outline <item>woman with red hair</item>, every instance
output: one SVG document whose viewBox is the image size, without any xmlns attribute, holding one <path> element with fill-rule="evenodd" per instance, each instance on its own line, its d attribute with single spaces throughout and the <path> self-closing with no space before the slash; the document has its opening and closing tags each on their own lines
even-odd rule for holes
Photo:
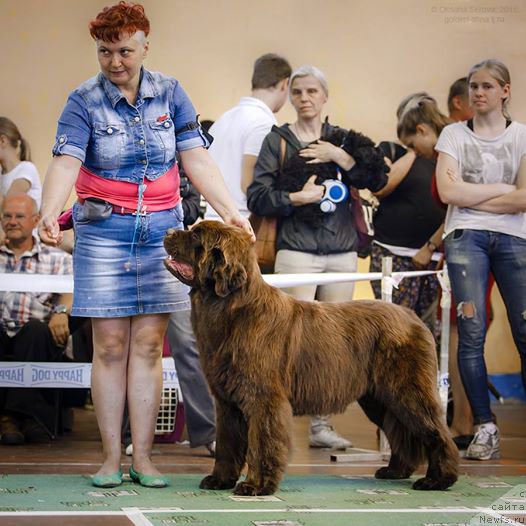
<svg viewBox="0 0 526 526">
<path fill-rule="evenodd" d="M 113 487 L 122 484 L 120 434 L 124 403 L 128 399 L 133 445 L 133 459 L 130 475 L 133 480 L 147 487 L 164 487 L 168 483 L 151 462 L 151 452 L 162 384 L 161 365 L 162 344 L 170 313 L 189 308 L 187 287 L 173 278 L 164 267 L 163 235 L 170 228 L 182 228 L 183 215 L 179 191 L 178 152 L 185 171 L 195 186 L 225 221 L 252 232 L 248 222 L 240 216 L 225 186 L 220 172 L 205 150 L 210 144 L 197 119 L 195 109 L 178 81 L 160 73 L 149 71 L 142 66 L 150 47 L 147 40 L 150 25 L 142 6 L 122 1 L 102 10 L 90 24 L 90 33 L 96 43 L 100 73 L 82 84 L 71 93 L 59 121 L 53 159 L 45 179 L 40 234 L 45 243 L 58 244 L 60 236 L 57 219 L 75 184 L 78 200 L 72 208 L 75 233 L 73 315 L 92 318 L 94 350 L 91 389 L 103 445 L 103 465 L 91 481 L 97 487 Z"/>
</svg>

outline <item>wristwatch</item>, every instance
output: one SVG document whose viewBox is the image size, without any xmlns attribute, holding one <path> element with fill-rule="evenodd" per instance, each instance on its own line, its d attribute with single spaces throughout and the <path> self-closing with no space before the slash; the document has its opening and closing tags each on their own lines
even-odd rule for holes
<svg viewBox="0 0 526 526">
<path fill-rule="evenodd" d="M 68 314 L 68 309 L 66 305 L 62 304 L 58 304 L 53 307 L 52 312 L 55 314 Z"/>
</svg>

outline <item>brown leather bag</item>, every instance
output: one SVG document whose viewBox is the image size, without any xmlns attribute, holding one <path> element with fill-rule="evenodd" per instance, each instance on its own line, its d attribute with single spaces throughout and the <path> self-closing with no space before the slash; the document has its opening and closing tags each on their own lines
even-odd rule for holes
<svg viewBox="0 0 526 526">
<path fill-rule="evenodd" d="M 262 273 L 273 273 L 276 254 L 277 221 L 277 217 L 265 216 L 260 216 L 252 213 L 249 218 L 252 228 L 256 236 L 255 250 L 256 250 L 259 266 Z"/>
<path fill-rule="evenodd" d="M 273 273 L 276 255 L 276 245 L 278 222 L 277 216 L 260 216 L 251 212 L 249 220 L 256 237 L 255 249 L 257 254 L 259 265 L 262 273 Z M 280 147 L 280 170 L 283 165 L 286 147 L 286 140 L 281 136 Z"/>
</svg>

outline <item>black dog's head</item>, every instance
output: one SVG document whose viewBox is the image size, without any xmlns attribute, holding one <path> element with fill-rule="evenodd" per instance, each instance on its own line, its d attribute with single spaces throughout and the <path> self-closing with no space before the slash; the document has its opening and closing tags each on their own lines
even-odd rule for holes
<svg viewBox="0 0 526 526">
<path fill-rule="evenodd" d="M 165 261 L 166 268 L 181 281 L 195 289 L 221 297 L 225 297 L 244 286 L 247 281 L 248 273 L 258 266 L 250 237 L 246 232 L 239 228 L 227 225 L 218 221 L 202 221 L 189 231 L 170 229 L 166 234 L 164 241 L 164 246 L 168 256 Z"/>
<path fill-rule="evenodd" d="M 350 129 L 341 147 L 354 158 L 357 168 L 350 173 L 351 184 L 359 189 L 367 188 L 373 192 L 380 190 L 387 182 L 387 174 L 389 169 L 384 160 L 384 154 L 382 150 L 374 144 L 370 138 L 360 133 Z"/>
</svg>

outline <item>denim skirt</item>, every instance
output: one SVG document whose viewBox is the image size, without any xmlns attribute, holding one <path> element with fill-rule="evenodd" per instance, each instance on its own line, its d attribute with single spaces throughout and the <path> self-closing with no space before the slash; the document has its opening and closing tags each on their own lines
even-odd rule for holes
<svg viewBox="0 0 526 526">
<path fill-rule="evenodd" d="M 75 244 L 73 254 L 74 288 L 72 315 L 84 317 L 124 317 L 144 314 L 167 313 L 190 308 L 188 287 L 176 279 L 165 267 L 163 261 L 167 255 L 162 242 L 166 231 L 171 228 L 183 229 L 183 213 L 181 204 L 172 209 L 139 215 L 113 213 L 105 219 L 84 219 L 83 204 L 76 202 L 73 207 L 73 217 L 75 233 Z"/>
</svg>

